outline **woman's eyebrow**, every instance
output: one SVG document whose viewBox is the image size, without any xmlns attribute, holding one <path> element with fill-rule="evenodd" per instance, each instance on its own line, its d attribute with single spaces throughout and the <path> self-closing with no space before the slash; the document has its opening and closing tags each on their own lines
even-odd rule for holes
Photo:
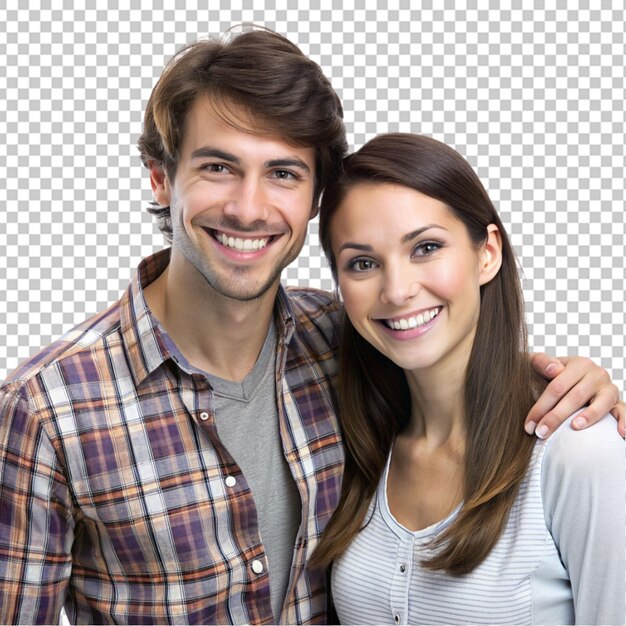
<svg viewBox="0 0 626 626">
<path fill-rule="evenodd" d="M 402 244 L 408 243 L 426 231 L 432 229 L 449 230 L 442 226 L 435 224 L 428 224 L 404 235 L 401 240 Z M 346 242 L 341 245 L 338 251 L 339 253 L 345 249 L 353 249 L 365 252 L 373 252 L 373 246 L 366 244 L 361 244 L 354 242 Z"/>
<path fill-rule="evenodd" d="M 373 247 L 369 245 L 364 244 L 360 244 L 353 242 L 346 242 L 339 247 L 338 253 L 346 249 L 355 249 L 360 251 L 369 252 L 373 252 Z"/>
<path fill-rule="evenodd" d="M 407 243 L 411 241 L 429 229 L 436 228 L 444 230 L 449 230 L 442 226 L 435 224 L 429 224 L 408 233 L 401 238 L 401 243 Z"/>
</svg>

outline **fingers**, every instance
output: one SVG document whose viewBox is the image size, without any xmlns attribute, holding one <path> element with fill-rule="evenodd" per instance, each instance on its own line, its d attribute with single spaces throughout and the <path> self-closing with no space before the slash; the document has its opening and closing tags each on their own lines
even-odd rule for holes
<svg viewBox="0 0 626 626">
<path fill-rule="evenodd" d="M 533 367 L 538 373 L 546 378 L 551 379 L 555 376 L 563 371 L 565 362 L 567 362 L 567 357 L 563 357 L 563 362 L 556 358 L 550 356 L 544 353 L 533 353 L 531 356 L 531 363 Z"/>
<path fill-rule="evenodd" d="M 603 388 L 595 395 L 591 401 L 573 421 L 572 425 L 577 431 L 595 423 L 610 412 L 616 405 L 619 400 L 619 393 L 617 387 L 611 383 L 611 384 Z"/>
<path fill-rule="evenodd" d="M 614 408 L 619 400 L 618 389 L 611 383 L 608 373 L 588 359 L 580 357 L 562 359 L 565 366 L 548 385 L 527 416 L 525 430 L 530 434 L 534 433 L 541 438 L 545 438 L 573 413 L 584 407 L 583 411 L 573 422 L 574 427 L 580 429 L 594 423 Z M 534 355 L 533 366 L 540 371 L 538 367 L 543 367 L 543 372 L 555 361 L 544 355 Z"/>
<path fill-rule="evenodd" d="M 570 390 L 588 376 L 592 377 L 591 385 L 596 380 L 597 387 L 585 400 L 589 400 L 603 384 L 611 384 L 607 373 L 599 368 L 588 359 L 576 357 L 562 359 L 566 367 L 558 360 L 541 353 L 533 354 L 531 361 L 536 370 L 546 378 L 554 378 L 541 395 L 529 413 L 526 420 L 530 429 L 529 423 L 534 423 L 533 429 L 547 415 Z M 581 408 L 585 404 L 580 404 L 576 408 Z"/>
<path fill-rule="evenodd" d="M 611 410 L 610 412 L 618 421 L 618 431 L 622 437 L 622 438 L 626 438 L 625 430 L 626 412 L 626 406 L 623 401 L 619 401 Z"/>
</svg>

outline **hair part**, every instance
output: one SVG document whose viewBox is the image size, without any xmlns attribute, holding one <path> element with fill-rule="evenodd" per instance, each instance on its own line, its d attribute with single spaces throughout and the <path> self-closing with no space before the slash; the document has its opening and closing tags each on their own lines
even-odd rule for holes
<svg viewBox="0 0 626 626">
<path fill-rule="evenodd" d="M 336 172 L 347 149 L 347 143 L 341 102 L 319 66 L 301 52 L 297 46 L 284 37 L 267 29 L 239 33 L 228 40 L 203 40 L 192 43 L 179 51 L 166 66 L 152 92 L 145 111 L 143 130 L 138 146 L 144 165 L 159 164 L 172 182 L 175 177 L 188 113 L 198 97 L 208 96 L 216 112 L 225 122 L 241 131 L 279 136 L 292 145 L 300 147 L 312 147 L 316 151 L 314 204 L 317 200 L 328 178 Z M 147 210 L 157 217 L 159 227 L 170 242 L 172 235 L 170 209 L 153 203 Z M 231 113 L 233 106 L 246 114 L 243 119 Z"/>
<path fill-rule="evenodd" d="M 473 244 L 479 247 L 487 240 L 487 225 L 496 224 L 502 237 L 502 264 L 497 276 L 480 288 L 480 312 L 476 333 L 465 376 L 464 399 L 467 436 L 462 507 L 458 516 L 434 544 L 436 554 L 423 562 L 424 567 L 456 574 L 465 574 L 481 563 L 497 542 L 526 472 L 535 441 L 523 431 L 523 420 L 533 403 L 534 376 L 528 360 L 522 293 L 514 253 L 498 214 L 476 174 L 464 158 L 450 147 L 429 137 L 399 133 L 379 136 L 345 159 L 341 173 L 325 190 L 320 207 L 320 239 L 336 281 L 337 269 L 331 246 L 332 220 L 350 189 L 356 185 L 390 183 L 414 189 L 445 204 L 456 218 L 462 221 Z M 314 565 L 326 565 L 339 557 L 362 527 L 372 497 L 376 491 L 395 437 L 410 420 L 410 394 L 403 370 L 377 351 L 356 332 L 346 315 L 343 326 L 338 380 L 340 417 L 346 446 L 346 465 L 340 502 L 313 556 Z"/>
</svg>

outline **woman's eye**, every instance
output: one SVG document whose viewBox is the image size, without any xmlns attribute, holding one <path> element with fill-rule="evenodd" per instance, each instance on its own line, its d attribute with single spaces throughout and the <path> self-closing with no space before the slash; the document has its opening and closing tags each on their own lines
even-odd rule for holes
<svg viewBox="0 0 626 626">
<path fill-rule="evenodd" d="M 348 269 L 357 272 L 364 272 L 374 268 L 376 264 L 373 260 L 365 258 L 361 259 L 355 259 L 349 264 Z"/>
<path fill-rule="evenodd" d="M 427 256 L 432 254 L 441 248 L 442 244 L 438 242 L 429 241 L 425 242 L 422 242 L 416 245 L 413 252 L 414 256 Z"/>
</svg>

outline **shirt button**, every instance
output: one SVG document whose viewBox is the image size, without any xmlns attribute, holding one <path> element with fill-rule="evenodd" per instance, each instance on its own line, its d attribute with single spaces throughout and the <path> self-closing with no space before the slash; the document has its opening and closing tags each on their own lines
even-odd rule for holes
<svg viewBox="0 0 626 626">
<path fill-rule="evenodd" d="M 259 560 L 253 560 L 251 564 L 252 569 L 254 573 L 259 574 L 263 572 L 264 568 L 263 563 Z"/>
<path fill-rule="evenodd" d="M 225 479 L 225 483 L 227 487 L 234 487 L 236 484 L 236 478 L 233 476 L 227 476 Z"/>
<path fill-rule="evenodd" d="M 406 570 L 406 566 L 405 564 L 401 564 L 399 568 L 401 573 L 404 573 Z"/>
<path fill-rule="evenodd" d="M 399 624 L 400 620 L 400 618 L 399 614 L 395 614 L 394 617 L 394 622 L 397 624 Z"/>
<path fill-rule="evenodd" d="M 200 413 L 200 419 L 204 421 L 208 420 L 209 418 L 209 413 L 205 411 L 204 411 Z"/>
</svg>

